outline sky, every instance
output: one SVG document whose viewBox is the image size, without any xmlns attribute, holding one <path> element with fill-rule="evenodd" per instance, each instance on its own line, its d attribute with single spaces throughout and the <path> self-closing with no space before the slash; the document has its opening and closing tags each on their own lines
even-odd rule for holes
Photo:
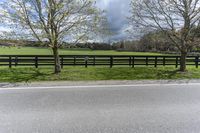
<svg viewBox="0 0 200 133">
<path fill-rule="evenodd" d="M 129 5 L 131 0 L 96 0 L 97 7 L 99 7 L 101 9 L 106 11 L 106 14 L 109 24 L 111 30 L 114 35 L 111 36 L 109 40 L 111 41 L 115 41 L 126 40 L 128 36 L 126 30 L 128 27 L 127 16 L 128 18 L 129 14 L 130 7 Z M 7 31 L 7 28 L 0 26 L 0 30 L 3 31 Z M 1 3 L 4 0 L 0 0 Z"/>
<path fill-rule="evenodd" d="M 101 9 L 106 10 L 106 15 L 108 19 L 109 25 L 111 29 L 114 34 L 110 39 L 111 41 L 115 41 L 126 40 L 128 36 L 126 31 L 128 27 L 127 17 L 129 16 L 130 5 L 130 1 L 132 0 L 97 0 L 97 6 Z"/>
</svg>

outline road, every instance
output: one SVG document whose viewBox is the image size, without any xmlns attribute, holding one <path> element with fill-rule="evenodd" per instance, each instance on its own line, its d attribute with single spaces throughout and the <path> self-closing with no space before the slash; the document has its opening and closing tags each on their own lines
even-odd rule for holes
<svg viewBox="0 0 200 133">
<path fill-rule="evenodd" d="M 0 133 L 200 133 L 200 84 L 185 84 L 177 85 L 175 84 L 151 85 L 133 85 L 105 86 L 65 87 L 39 88 L 41 87 L 33 88 L 21 88 L 11 89 L 13 88 L 6 89 L 0 88 Z"/>
</svg>

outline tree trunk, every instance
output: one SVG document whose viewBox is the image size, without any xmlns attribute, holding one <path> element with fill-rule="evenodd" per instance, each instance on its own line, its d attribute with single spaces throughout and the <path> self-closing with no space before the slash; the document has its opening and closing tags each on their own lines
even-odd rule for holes
<svg viewBox="0 0 200 133">
<path fill-rule="evenodd" d="M 181 52 L 180 65 L 180 70 L 181 72 L 185 72 L 186 70 L 186 64 L 187 52 Z"/>
<path fill-rule="evenodd" d="M 55 74 L 59 74 L 61 71 L 60 59 L 58 51 L 58 49 L 59 48 L 55 47 L 53 49 L 52 47 L 54 58 L 54 68 L 55 66 L 54 72 Z"/>
</svg>

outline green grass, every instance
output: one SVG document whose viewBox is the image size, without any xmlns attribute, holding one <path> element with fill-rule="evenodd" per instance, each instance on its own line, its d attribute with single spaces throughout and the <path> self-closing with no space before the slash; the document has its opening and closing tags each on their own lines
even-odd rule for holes
<svg viewBox="0 0 200 133">
<path fill-rule="evenodd" d="M 177 71 L 178 70 L 173 67 L 161 67 L 157 68 L 149 67 L 139 67 L 135 68 L 121 67 L 115 67 L 111 69 L 107 67 L 91 67 L 87 68 L 81 67 L 67 67 L 63 69 L 61 74 L 57 75 L 53 74 L 53 67 L 41 68 L 37 69 L 28 67 L 22 67 L 14 68 L 10 69 L 5 67 L 1 67 L 0 70 L 0 82 L 22 82 L 43 81 L 63 81 L 61 80 L 70 81 L 74 81 L 101 80 L 150 80 L 171 79 L 200 79 L 200 69 L 197 69 L 193 67 L 188 67 L 188 72 L 184 73 L 181 73 Z"/>
<path fill-rule="evenodd" d="M 121 52 L 110 50 L 99 50 L 81 49 L 60 49 L 59 52 L 62 55 L 162 55 L 158 53 L 140 52 Z M 48 48 L 44 48 L 28 47 L 9 47 L 0 47 L 0 55 L 52 55 L 52 50 Z"/>
<path fill-rule="evenodd" d="M 134 68 L 124 67 L 115 67 L 111 69 L 107 67 L 91 67 L 87 68 L 81 67 L 66 67 L 63 69 L 61 74 L 57 75 L 53 74 L 53 67 L 42 67 L 38 69 L 29 67 L 18 67 L 10 69 L 6 67 L 0 67 L 0 82 L 22 82 L 45 81 L 63 81 L 61 80 L 68 81 L 101 80 L 141 80 L 172 79 L 200 79 L 200 70 L 193 67 L 189 67 L 187 73 L 180 73 L 173 67 L 162 67 L 158 68 L 148 67 L 138 67 Z M 87 49 L 60 49 L 58 53 L 65 55 L 162 55 L 158 53 L 131 52 L 119 52 L 110 50 L 106 51 L 102 51 L 98 50 L 95 51 Z M 45 48 L 22 47 L 20 48 L 14 47 L 8 48 L 10 47 L 0 47 L 0 55 L 51 55 L 52 53 L 51 49 Z"/>
</svg>

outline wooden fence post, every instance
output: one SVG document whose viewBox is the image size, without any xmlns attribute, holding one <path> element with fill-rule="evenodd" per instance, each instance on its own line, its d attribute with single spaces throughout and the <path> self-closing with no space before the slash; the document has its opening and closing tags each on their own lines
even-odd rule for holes
<svg viewBox="0 0 200 133">
<path fill-rule="evenodd" d="M 197 69 L 199 66 L 199 56 L 198 56 L 196 57 L 195 58 L 195 63 Z"/>
<path fill-rule="evenodd" d="M 74 56 L 74 66 L 76 66 L 76 56 Z"/>
<path fill-rule="evenodd" d="M 13 57 L 9 56 L 9 68 L 12 68 L 12 58 Z"/>
<path fill-rule="evenodd" d="M 94 55 L 93 60 L 93 66 L 97 65 L 96 64 L 96 57 Z"/>
<path fill-rule="evenodd" d="M 166 64 L 166 57 L 163 57 L 163 66 L 167 65 Z"/>
<path fill-rule="evenodd" d="M 15 56 L 15 68 L 18 64 L 18 56 Z"/>
<path fill-rule="evenodd" d="M 38 68 L 38 56 L 35 56 L 35 68 Z"/>
<path fill-rule="evenodd" d="M 89 57 L 85 57 L 85 68 L 89 67 L 88 66 L 88 61 Z"/>
<path fill-rule="evenodd" d="M 110 56 L 110 68 L 114 67 L 113 66 L 113 58 L 114 57 Z"/>
<path fill-rule="evenodd" d="M 176 68 L 178 68 L 178 57 L 176 57 Z"/>
<path fill-rule="evenodd" d="M 132 60 L 132 68 L 136 67 L 135 66 L 135 57 L 133 55 Z"/>
<path fill-rule="evenodd" d="M 155 59 L 155 63 L 154 67 L 157 67 L 157 61 L 158 57 L 156 55 Z"/>
<path fill-rule="evenodd" d="M 148 66 L 148 60 L 149 60 L 147 56 L 146 58 L 146 66 Z"/>
</svg>

